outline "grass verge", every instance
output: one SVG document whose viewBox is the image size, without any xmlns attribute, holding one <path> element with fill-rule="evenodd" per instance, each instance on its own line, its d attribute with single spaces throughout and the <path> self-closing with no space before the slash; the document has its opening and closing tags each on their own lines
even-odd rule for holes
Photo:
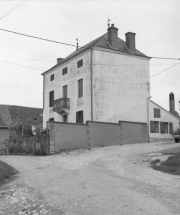
<svg viewBox="0 0 180 215">
<path fill-rule="evenodd" d="M 151 162 L 151 167 L 156 170 L 157 170 L 171 174 L 176 175 L 180 175 L 180 153 L 177 153 L 169 157 L 166 161 L 159 163 L 161 161 L 158 159 Z"/>
<path fill-rule="evenodd" d="M 6 183 L 4 182 L 8 179 L 9 179 L 13 178 L 11 177 L 19 173 L 18 171 L 9 165 L 5 163 L 2 161 L 0 161 L 0 186 L 4 183 Z"/>
</svg>

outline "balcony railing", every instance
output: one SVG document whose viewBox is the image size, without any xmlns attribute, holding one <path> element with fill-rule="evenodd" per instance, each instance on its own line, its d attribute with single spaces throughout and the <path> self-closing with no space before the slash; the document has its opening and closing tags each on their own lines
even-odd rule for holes
<svg viewBox="0 0 180 215">
<path fill-rule="evenodd" d="M 53 105 L 53 111 L 56 112 L 60 113 L 65 110 L 70 109 L 70 99 L 68 98 L 59 98 L 61 99 L 54 100 Z"/>
</svg>

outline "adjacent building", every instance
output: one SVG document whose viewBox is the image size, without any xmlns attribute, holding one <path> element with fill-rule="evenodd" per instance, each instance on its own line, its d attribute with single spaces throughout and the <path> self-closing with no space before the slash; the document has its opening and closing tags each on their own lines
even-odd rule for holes
<svg viewBox="0 0 180 215">
<path fill-rule="evenodd" d="M 150 128 L 149 126 L 150 141 L 157 141 L 172 140 L 172 131 L 178 127 L 179 127 L 179 124 L 180 120 L 179 115 L 175 110 L 175 102 L 174 95 L 175 94 L 171 93 L 169 95 L 169 111 L 168 111 L 156 103 L 152 101 L 150 103 Z"/>
<path fill-rule="evenodd" d="M 95 121 L 118 123 L 120 120 L 134 122 L 148 123 L 150 92 L 150 85 L 149 62 L 150 58 L 136 49 L 136 44 L 135 33 L 129 32 L 125 34 L 125 41 L 124 41 L 118 37 L 118 30 L 113 24 L 107 29 L 107 33 L 94 40 L 83 47 L 80 48 L 64 59 L 58 58 L 55 66 L 42 74 L 43 76 L 43 127 L 46 127 L 46 121 L 53 121 L 75 123 L 84 123 L 88 120 Z"/>
<path fill-rule="evenodd" d="M 1 150 L 4 146 L 5 147 L 3 143 L 2 145 L 3 139 L 7 138 L 9 133 L 8 130 L 7 124 L 12 120 L 16 120 L 18 118 L 22 120 L 22 121 L 26 121 L 28 119 L 32 125 L 41 125 L 42 127 L 42 119 L 43 109 L 41 108 L 36 108 L 19 106 L 9 105 L 0 105 L 0 148 Z"/>
</svg>

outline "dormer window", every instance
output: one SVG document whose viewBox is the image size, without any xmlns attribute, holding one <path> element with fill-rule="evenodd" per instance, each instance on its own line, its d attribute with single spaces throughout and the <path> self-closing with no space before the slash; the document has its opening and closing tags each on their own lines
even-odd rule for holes
<svg viewBox="0 0 180 215">
<path fill-rule="evenodd" d="M 62 69 L 62 75 L 66 75 L 68 72 L 68 67 L 66 67 Z"/>
<path fill-rule="evenodd" d="M 50 77 L 50 81 L 53 81 L 54 79 L 54 75 L 53 73 Z"/>
<path fill-rule="evenodd" d="M 77 64 L 77 68 L 79 68 L 83 66 L 83 59 L 82 59 L 78 61 Z"/>
</svg>

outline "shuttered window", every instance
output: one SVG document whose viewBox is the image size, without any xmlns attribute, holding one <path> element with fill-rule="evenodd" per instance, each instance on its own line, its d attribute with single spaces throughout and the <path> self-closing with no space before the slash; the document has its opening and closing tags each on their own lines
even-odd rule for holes
<svg viewBox="0 0 180 215">
<path fill-rule="evenodd" d="M 159 133 L 159 122 L 153 121 L 151 121 L 150 124 L 150 129 L 151 133 Z"/>
<path fill-rule="evenodd" d="M 166 121 L 164 124 L 165 129 L 165 133 L 168 133 L 168 123 Z"/>
<path fill-rule="evenodd" d="M 76 113 L 76 123 L 83 123 L 83 111 L 79 111 L 77 112 Z"/>
<path fill-rule="evenodd" d="M 78 80 L 78 98 L 84 97 L 83 96 L 83 79 L 79 79 L 81 80 Z"/>
<path fill-rule="evenodd" d="M 63 68 L 62 73 L 62 75 L 64 75 L 68 73 L 68 67 L 64 67 L 66 68 Z"/>
<path fill-rule="evenodd" d="M 164 122 L 160 122 L 160 131 L 161 133 L 165 133 L 165 123 Z"/>
<path fill-rule="evenodd" d="M 53 81 L 54 79 L 54 75 L 53 73 L 50 77 L 50 81 Z"/>
<path fill-rule="evenodd" d="M 50 91 L 49 94 L 49 107 L 52 107 L 53 106 L 54 98 L 54 91 Z"/>
<path fill-rule="evenodd" d="M 68 116 L 66 115 L 61 116 L 63 117 L 63 122 L 66 123 L 68 122 Z"/>
<path fill-rule="evenodd" d="M 160 118 L 161 117 L 160 113 L 160 109 L 154 108 L 154 117 L 156 118 Z"/>
<path fill-rule="evenodd" d="M 83 66 L 83 59 L 82 59 L 78 61 L 77 64 L 77 68 L 79 68 Z"/>
<path fill-rule="evenodd" d="M 63 98 L 67 98 L 68 94 L 68 86 L 66 85 L 64 86 L 63 87 Z"/>
<path fill-rule="evenodd" d="M 169 133 L 172 134 L 173 130 L 173 123 L 169 123 Z"/>
</svg>

